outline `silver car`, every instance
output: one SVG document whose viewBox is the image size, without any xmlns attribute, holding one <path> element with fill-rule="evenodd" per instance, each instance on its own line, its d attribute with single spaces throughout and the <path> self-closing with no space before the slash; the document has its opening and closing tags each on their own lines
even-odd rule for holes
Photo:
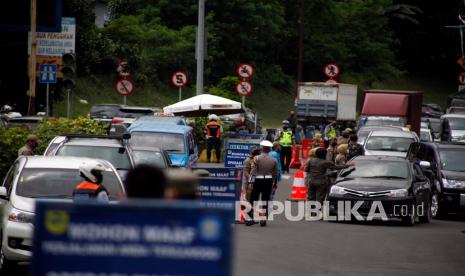
<svg viewBox="0 0 465 276">
<path fill-rule="evenodd" d="M 79 166 L 85 162 L 100 162 L 105 169 L 103 173 L 103 184 L 108 191 L 111 201 L 117 201 L 125 197 L 125 190 L 121 179 L 115 168 L 108 161 L 96 159 L 77 157 L 39 156 L 21 156 L 14 162 L 6 176 L 0 189 L 0 207 L 2 220 L 1 224 L 0 255 L 0 276 L 20 262 L 28 261 L 32 253 L 32 240 L 35 200 L 50 200 L 71 201 L 73 191 L 76 185 L 83 181 L 79 173 Z"/>
<path fill-rule="evenodd" d="M 364 145 L 365 151 L 365 155 L 376 155 L 389 156 L 406 157 L 406 155 L 411 143 L 420 141 L 416 133 L 411 131 L 385 130 L 373 130 L 368 136 L 365 141 Z"/>
</svg>

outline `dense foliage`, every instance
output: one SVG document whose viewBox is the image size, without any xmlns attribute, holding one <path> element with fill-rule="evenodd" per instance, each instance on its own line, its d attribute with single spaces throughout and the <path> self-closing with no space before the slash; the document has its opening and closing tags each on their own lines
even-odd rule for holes
<svg viewBox="0 0 465 276">
<path fill-rule="evenodd" d="M 67 134 L 86 134 L 105 135 L 108 129 L 108 125 L 101 125 L 96 121 L 85 118 L 78 118 L 74 120 L 63 118 L 57 119 L 53 118 L 51 119 L 42 121 L 32 133 L 37 135 L 40 140 L 40 144 L 35 150 L 35 154 L 42 155 L 51 140 L 51 139 L 58 135 Z M 27 135 L 31 133 L 31 132 L 24 128 L 4 128 L 0 130 L 0 178 L 6 173 L 10 166 L 17 157 L 18 151 L 25 143 Z"/>
<path fill-rule="evenodd" d="M 440 5 L 435 4 L 430 1 L 410 0 L 304 0 L 304 69 L 303 80 L 308 81 L 325 81 L 322 68 L 326 63 L 335 62 L 341 66 L 342 72 L 341 80 L 359 82 L 369 85 L 374 81 L 398 75 L 409 70 L 435 70 L 430 64 L 445 64 L 445 60 L 449 63 L 448 70 L 453 69 L 457 48 L 441 41 L 442 38 L 455 43 L 457 34 L 444 30 L 444 25 L 456 24 L 457 14 L 463 1 L 454 0 Z M 89 5 L 92 1 L 72 0 L 66 3 L 67 13 L 78 17 L 80 23 L 78 39 L 78 51 L 84 72 L 113 73 L 118 59 L 126 59 L 130 62 L 135 80 L 139 83 L 167 83 L 172 72 L 180 68 L 188 71 L 191 76 L 195 76 L 195 48 L 198 0 L 110 0 L 111 21 L 104 29 L 97 29 L 91 22 L 93 18 Z M 208 44 L 206 63 L 206 85 L 211 87 L 211 91 L 216 91 L 227 76 L 235 75 L 235 68 L 241 61 L 255 65 L 258 73 L 253 81 L 256 86 L 273 86 L 287 89 L 294 83 L 297 72 L 299 8 L 300 0 L 287 1 L 267 0 L 235 0 L 231 1 L 206 1 L 206 21 Z M 453 57 L 449 60 L 443 59 L 446 55 Z"/>
</svg>

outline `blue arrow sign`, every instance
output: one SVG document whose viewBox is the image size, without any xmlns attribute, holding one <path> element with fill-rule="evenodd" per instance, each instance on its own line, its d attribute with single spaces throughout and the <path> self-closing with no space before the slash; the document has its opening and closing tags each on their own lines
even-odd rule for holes
<svg viewBox="0 0 465 276">
<path fill-rule="evenodd" d="M 39 71 L 39 83 L 56 83 L 57 81 L 57 65 L 55 64 L 40 64 Z"/>
</svg>

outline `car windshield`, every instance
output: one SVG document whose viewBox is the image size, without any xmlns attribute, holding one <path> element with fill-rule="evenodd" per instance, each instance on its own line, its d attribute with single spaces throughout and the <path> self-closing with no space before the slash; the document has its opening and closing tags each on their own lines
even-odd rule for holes
<svg viewBox="0 0 465 276">
<path fill-rule="evenodd" d="M 421 131 L 420 134 L 420 140 L 424 142 L 431 142 L 432 140 L 432 139 L 431 135 L 429 131 Z"/>
<path fill-rule="evenodd" d="M 373 136 L 367 139 L 366 146 L 366 150 L 383 151 L 388 151 L 407 152 L 410 145 L 414 140 L 413 138 L 395 137 Z"/>
<path fill-rule="evenodd" d="M 167 164 L 166 164 L 163 156 L 162 153 L 158 152 L 142 150 L 134 150 L 135 161 L 135 165 L 144 164 L 152 165 L 159 168 L 167 168 Z"/>
<path fill-rule="evenodd" d="M 403 122 L 399 121 L 391 120 L 373 119 L 368 119 L 364 125 L 365 126 L 399 126 L 403 127 L 404 126 Z"/>
<path fill-rule="evenodd" d="M 442 167 L 444 170 L 455 171 L 465 172 L 465 148 L 452 148 L 450 149 L 442 149 L 439 151 L 441 162 Z"/>
<path fill-rule="evenodd" d="M 79 175 L 78 169 L 62 169 L 40 168 L 25 168 L 20 175 L 18 184 L 16 188 L 16 194 L 19 196 L 31 198 L 72 198 L 73 191 L 76 186 L 85 180 Z M 102 173 L 103 179 L 102 185 L 108 190 L 111 201 L 120 199 L 124 196 L 124 192 L 122 186 L 115 173 L 111 171 L 105 171 Z"/>
<path fill-rule="evenodd" d="M 132 168 L 131 163 L 127 152 L 124 148 L 114 147 L 94 146 L 64 145 L 57 153 L 58 156 L 68 156 L 85 157 L 103 159 L 108 161 L 113 164 L 114 167 L 120 170 L 128 170 Z"/>
<path fill-rule="evenodd" d="M 170 152 L 183 153 L 185 152 L 185 147 L 184 138 L 182 134 L 165 133 L 149 132 L 133 132 L 131 134 L 130 145 L 133 147 L 139 147 L 160 148 L 166 150 Z"/>
<path fill-rule="evenodd" d="M 354 178 L 382 178 L 403 179 L 407 179 L 409 175 L 408 167 L 407 162 L 401 161 L 389 161 L 383 160 L 377 161 L 371 160 L 355 160 L 355 167 L 351 167 L 342 171 L 340 175 L 341 177 Z"/>
<path fill-rule="evenodd" d="M 448 118 L 449 123 L 452 130 L 465 130 L 465 118 Z"/>
</svg>

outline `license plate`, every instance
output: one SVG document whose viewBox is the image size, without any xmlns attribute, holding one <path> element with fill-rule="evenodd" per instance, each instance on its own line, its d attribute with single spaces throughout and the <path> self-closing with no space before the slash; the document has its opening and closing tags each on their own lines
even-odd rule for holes
<svg viewBox="0 0 465 276">
<path fill-rule="evenodd" d="M 460 205 L 461 207 L 465 207 L 465 194 L 460 194 Z"/>
</svg>

